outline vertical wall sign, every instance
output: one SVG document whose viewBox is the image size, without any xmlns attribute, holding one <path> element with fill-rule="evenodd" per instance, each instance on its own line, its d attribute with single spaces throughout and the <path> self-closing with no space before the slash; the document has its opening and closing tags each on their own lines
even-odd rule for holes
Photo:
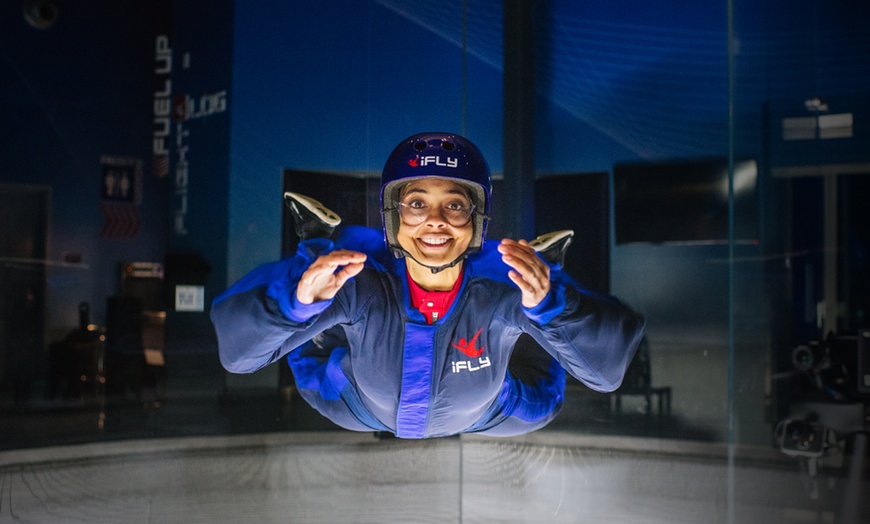
<svg viewBox="0 0 870 524">
<path fill-rule="evenodd" d="M 227 89 L 211 90 L 202 89 L 202 94 L 196 97 L 186 93 L 178 93 L 172 96 L 171 112 L 175 135 L 175 154 L 173 194 L 173 222 L 172 233 L 176 236 L 188 236 L 187 222 L 189 185 L 191 168 L 190 141 L 191 133 L 190 122 L 227 112 Z M 187 71 L 191 66 L 191 56 L 190 52 L 184 52 L 182 59 L 182 70 Z M 199 76 L 187 76 L 188 83 L 192 85 L 198 85 Z"/>
<path fill-rule="evenodd" d="M 158 35 L 155 40 L 155 81 L 156 89 L 154 93 L 153 114 L 154 125 L 152 146 L 153 162 L 153 169 L 155 177 L 161 179 L 167 176 L 169 172 L 169 138 L 171 129 L 170 122 L 172 83 L 170 75 L 172 71 L 172 52 L 168 36 L 164 35 Z"/>
</svg>

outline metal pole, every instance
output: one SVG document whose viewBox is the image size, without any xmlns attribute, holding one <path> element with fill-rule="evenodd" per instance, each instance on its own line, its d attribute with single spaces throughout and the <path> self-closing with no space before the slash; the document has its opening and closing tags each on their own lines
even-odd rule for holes
<svg viewBox="0 0 870 524">
<path fill-rule="evenodd" d="M 822 337 L 826 337 L 828 332 L 838 332 L 838 321 L 839 305 L 837 288 L 838 282 L 837 252 L 838 248 L 838 180 L 836 174 L 829 174 L 824 176 L 824 261 L 823 268 L 824 274 L 823 287 L 824 299 L 822 326 Z"/>
<path fill-rule="evenodd" d="M 508 237 L 530 239 L 535 236 L 534 211 L 535 180 L 534 159 L 535 140 L 534 133 L 535 76 L 534 57 L 534 26 L 533 22 L 534 0 L 504 0 L 504 7 L 504 158 L 504 190 L 499 198 L 505 198 L 508 220 L 506 225 Z"/>
</svg>

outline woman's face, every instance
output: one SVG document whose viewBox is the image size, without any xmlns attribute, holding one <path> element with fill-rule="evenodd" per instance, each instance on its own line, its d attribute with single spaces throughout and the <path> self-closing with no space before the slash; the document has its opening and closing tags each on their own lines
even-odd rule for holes
<svg viewBox="0 0 870 524">
<path fill-rule="evenodd" d="M 463 186 L 449 180 L 437 178 L 425 178 L 410 183 L 402 188 L 399 205 L 401 218 L 397 236 L 398 243 L 417 261 L 428 266 L 440 266 L 450 263 L 464 253 L 471 241 L 473 228 L 470 218 L 473 206 L 467 191 Z"/>
</svg>

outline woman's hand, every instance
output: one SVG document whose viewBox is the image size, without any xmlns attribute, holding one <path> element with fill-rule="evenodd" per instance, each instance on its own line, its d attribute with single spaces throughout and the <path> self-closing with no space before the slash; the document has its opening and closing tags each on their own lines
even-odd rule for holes
<svg viewBox="0 0 870 524">
<path fill-rule="evenodd" d="M 336 250 L 317 258 L 302 275 L 296 290 L 296 299 L 303 304 L 310 304 L 314 302 L 332 299 L 345 283 L 363 269 L 363 264 L 366 259 L 366 255 L 362 253 L 348 250 Z"/>
<path fill-rule="evenodd" d="M 503 239 L 498 247 L 498 251 L 502 254 L 503 261 L 513 269 L 507 275 L 517 285 L 522 294 L 522 305 L 527 308 L 532 308 L 540 304 L 550 290 L 550 268 L 529 245 L 527 241 L 523 240 L 516 241 L 509 239 Z"/>
</svg>

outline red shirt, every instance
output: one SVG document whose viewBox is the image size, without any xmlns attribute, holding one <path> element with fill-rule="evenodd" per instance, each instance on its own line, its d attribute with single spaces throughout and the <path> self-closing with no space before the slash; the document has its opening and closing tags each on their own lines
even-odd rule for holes
<svg viewBox="0 0 870 524">
<path fill-rule="evenodd" d="M 409 284 L 410 298 L 411 306 L 419 310 L 425 317 L 429 324 L 433 323 L 443 316 L 452 304 L 457 296 L 463 280 L 464 272 L 461 272 L 459 277 L 454 284 L 452 289 L 448 291 L 429 291 L 422 288 L 411 278 L 410 273 L 406 274 Z"/>
</svg>

